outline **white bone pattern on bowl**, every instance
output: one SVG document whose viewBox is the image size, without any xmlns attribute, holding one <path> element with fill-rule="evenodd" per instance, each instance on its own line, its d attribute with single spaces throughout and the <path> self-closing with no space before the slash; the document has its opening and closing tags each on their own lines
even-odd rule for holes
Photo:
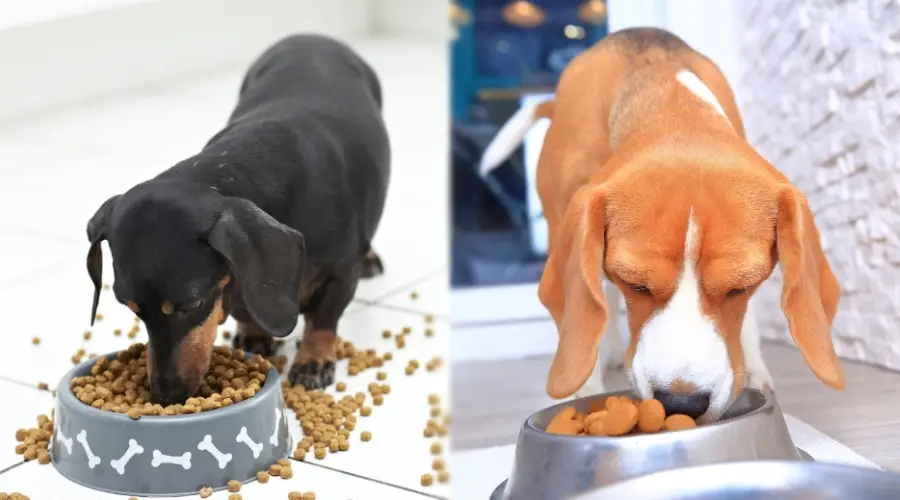
<svg viewBox="0 0 900 500">
<path fill-rule="evenodd" d="M 121 475 L 124 475 L 126 466 L 135 456 L 143 454 L 144 448 L 134 439 L 129 439 L 128 448 L 121 457 L 109 460 L 109 465 Z M 151 465 L 155 468 L 163 464 L 181 465 L 183 469 L 189 470 L 191 466 L 191 452 L 186 452 L 179 456 L 171 456 L 163 454 L 160 450 L 154 450 Z M 224 453 L 219 450 L 212 441 L 212 436 L 207 434 L 197 446 L 198 450 L 208 452 L 218 463 L 219 469 L 224 469 L 234 456 L 230 453 Z M 251 451 L 255 459 L 259 457 L 264 447 L 263 442 L 254 442 L 249 435 L 246 427 L 242 427 L 234 442 L 245 444 Z M 75 441 L 79 442 L 86 453 L 89 468 L 93 468 L 101 463 L 101 458 L 93 454 L 87 439 L 87 430 L 81 430 L 76 436 Z M 58 426 L 51 437 L 64 445 L 68 454 L 72 454 L 73 439 L 65 436 Z M 278 447 L 278 432 L 283 415 L 281 411 L 276 410 L 276 430 L 269 440 L 273 447 Z"/>
<path fill-rule="evenodd" d="M 86 430 L 81 430 L 79 434 L 76 436 L 76 440 L 81 444 L 87 456 L 89 468 L 92 469 L 101 462 L 100 458 L 93 454 L 87 441 Z"/>
<path fill-rule="evenodd" d="M 270 436 L 269 441 L 274 447 L 278 447 L 278 437 L 280 424 L 283 417 L 283 413 L 277 408 L 274 409 L 275 415 L 274 430 L 272 435 Z"/>
<path fill-rule="evenodd" d="M 264 446 L 262 442 L 257 443 L 252 440 L 248 434 L 246 427 L 242 427 L 240 432 L 236 438 L 236 442 L 243 443 L 247 445 L 253 452 L 254 458 L 258 458 Z"/>
<path fill-rule="evenodd" d="M 198 450 L 209 452 L 217 461 L 220 469 L 224 469 L 231 460 L 233 455 L 230 453 L 223 453 L 213 444 L 211 435 L 207 434 L 201 442 L 197 445 Z"/>
<path fill-rule="evenodd" d="M 110 465 L 121 475 L 123 475 L 125 471 L 125 467 L 134 455 L 142 454 L 144 450 L 137 442 L 135 439 L 129 439 L 129 446 L 122 458 L 110 460 Z"/>
<path fill-rule="evenodd" d="M 69 455 L 72 455 L 72 450 L 73 442 L 72 438 L 67 438 L 58 427 L 55 435 L 55 439 L 62 443 L 65 447 Z"/>
<path fill-rule="evenodd" d="M 191 467 L 191 452 L 186 452 L 180 456 L 170 456 L 162 453 L 158 450 L 153 450 L 153 458 L 150 465 L 156 468 L 163 464 L 172 464 L 181 465 L 185 470 L 189 470 Z"/>
</svg>

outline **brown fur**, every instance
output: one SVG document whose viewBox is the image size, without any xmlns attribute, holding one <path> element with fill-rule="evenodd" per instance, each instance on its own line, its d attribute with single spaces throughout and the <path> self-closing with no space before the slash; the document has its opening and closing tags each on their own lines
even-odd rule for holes
<svg viewBox="0 0 900 500">
<path fill-rule="evenodd" d="M 212 350 L 217 334 L 217 327 L 225 314 L 222 308 L 222 300 L 219 299 L 204 322 L 195 328 L 178 344 L 176 356 L 178 362 L 177 371 L 180 378 L 186 386 L 196 388 L 204 376 L 211 360 Z"/>
<path fill-rule="evenodd" d="M 539 298 L 549 310 L 559 330 L 559 345 L 548 376 L 547 391 L 554 398 L 568 397 L 582 386 L 593 369 L 608 314 L 600 276 L 605 273 L 622 291 L 627 303 L 631 337 L 625 361 L 629 368 L 641 328 L 655 311 L 664 306 L 674 291 L 680 271 L 688 214 L 693 210 L 700 237 L 698 273 L 702 286 L 702 308 L 715 322 L 726 343 L 735 377 L 735 396 L 743 386 L 744 368 L 739 333 L 749 297 L 780 261 L 785 276 L 782 303 L 794 339 L 814 373 L 830 387 L 844 388 L 844 377 L 832 345 L 829 330 L 841 292 L 821 248 L 811 212 L 801 193 L 748 145 L 732 91 L 717 66 L 676 37 L 660 30 L 643 28 L 615 33 L 574 59 L 561 76 L 555 99 L 537 109 L 537 117 L 552 117 L 539 160 L 537 186 L 549 227 L 550 245 L 547 264 L 539 286 Z M 710 88 L 724 110 L 727 119 L 691 93 L 674 77 L 683 68 L 691 71 Z M 648 286 L 650 294 L 633 291 L 628 283 Z M 734 289 L 746 289 L 745 293 L 727 296 Z"/>
</svg>

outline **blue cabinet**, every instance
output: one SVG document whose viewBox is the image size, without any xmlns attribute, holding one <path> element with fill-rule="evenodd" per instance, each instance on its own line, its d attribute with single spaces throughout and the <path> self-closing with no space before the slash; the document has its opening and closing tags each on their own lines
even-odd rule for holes
<svg viewBox="0 0 900 500">
<path fill-rule="evenodd" d="M 523 28 L 512 25 L 503 19 L 502 10 L 511 0 L 455 0 L 472 15 L 470 22 L 458 30 L 458 38 L 452 43 L 451 55 L 453 119 L 465 123 L 471 119 L 471 108 L 485 95 L 506 91 L 514 94 L 517 89 L 525 88 L 550 89 L 554 87 L 560 73 L 570 59 L 606 35 L 606 26 L 585 24 L 578 16 L 578 8 L 584 0 L 530 0 L 544 11 L 545 17 L 543 24 L 533 28 Z"/>
</svg>

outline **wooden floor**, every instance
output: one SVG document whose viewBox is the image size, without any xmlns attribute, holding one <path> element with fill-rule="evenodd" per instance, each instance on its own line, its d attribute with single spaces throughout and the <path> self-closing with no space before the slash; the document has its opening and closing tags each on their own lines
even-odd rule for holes
<svg viewBox="0 0 900 500">
<path fill-rule="evenodd" d="M 872 461 L 889 470 L 900 471 L 900 374 L 857 363 L 843 362 L 847 380 L 847 389 L 841 392 L 831 390 L 818 381 L 806 366 L 797 350 L 789 346 L 766 344 L 762 350 L 776 384 L 776 396 L 783 410 L 807 422 Z M 453 445 L 454 449 L 471 449 L 514 443 L 520 426 L 531 413 L 554 402 L 544 393 L 545 379 L 550 362 L 550 356 L 508 361 L 454 364 L 452 369 Z M 606 377 L 607 389 L 614 390 L 627 388 L 627 380 L 622 372 L 611 372 Z"/>
</svg>

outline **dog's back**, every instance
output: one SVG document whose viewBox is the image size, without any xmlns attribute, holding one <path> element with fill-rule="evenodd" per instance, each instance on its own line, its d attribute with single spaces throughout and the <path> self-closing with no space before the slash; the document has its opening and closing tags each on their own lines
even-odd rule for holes
<svg viewBox="0 0 900 500">
<path fill-rule="evenodd" d="M 242 84 L 238 102 L 225 127 L 211 139 L 199 154 L 182 162 L 159 177 L 197 178 L 210 183 L 223 193 L 248 199 L 278 220 L 306 234 L 311 259 L 320 258 L 318 245 L 322 248 L 322 259 L 354 260 L 366 251 L 378 225 L 384 206 L 390 173 L 390 146 L 381 110 L 381 88 L 374 72 L 349 46 L 320 35 L 294 35 L 281 40 L 262 54 L 248 71 Z M 347 255 L 339 255 L 331 250 L 334 238 L 348 242 Z M 311 213 L 321 213 L 321 218 L 311 217 Z"/>
</svg>

